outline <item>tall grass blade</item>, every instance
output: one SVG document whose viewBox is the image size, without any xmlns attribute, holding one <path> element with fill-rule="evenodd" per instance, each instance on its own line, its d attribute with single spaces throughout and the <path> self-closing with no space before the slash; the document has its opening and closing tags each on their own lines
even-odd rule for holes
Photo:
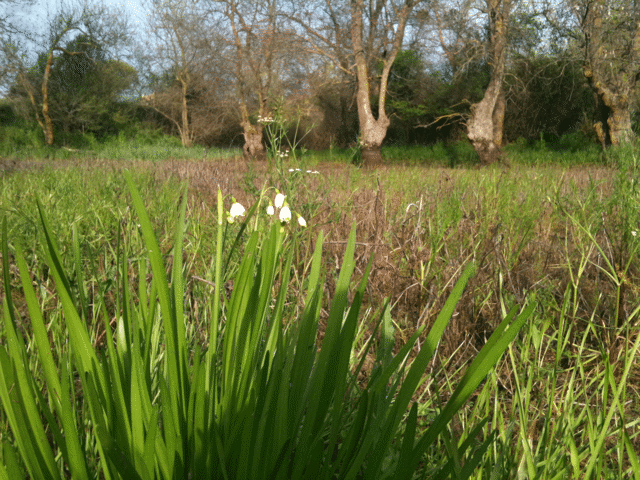
<svg viewBox="0 0 640 480">
<path fill-rule="evenodd" d="M 531 302 L 515 319 L 516 307 L 514 307 L 497 328 L 469 367 L 442 411 L 417 444 L 411 464 L 412 468 L 416 468 L 426 449 L 432 444 L 454 415 L 487 375 L 490 369 L 495 365 L 510 343 L 516 336 L 535 308 L 535 303 Z"/>
<path fill-rule="evenodd" d="M 45 382 L 57 414 L 62 421 L 64 440 L 61 444 L 63 455 L 74 478 L 85 479 L 89 478 L 86 462 L 85 454 L 82 449 L 74 416 L 75 410 L 70 402 L 71 392 L 67 389 L 63 390 L 59 379 L 59 375 L 54 361 L 47 331 L 31 280 L 22 250 L 16 246 L 16 259 L 20 273 L 23 291 L 29 312 L 35 341 L 45 378 Z M 57 431 L 57 425 L 50 422 L 50 427 Z M 61 378 L 65 378 L 64 371 Z"/>
</svg>

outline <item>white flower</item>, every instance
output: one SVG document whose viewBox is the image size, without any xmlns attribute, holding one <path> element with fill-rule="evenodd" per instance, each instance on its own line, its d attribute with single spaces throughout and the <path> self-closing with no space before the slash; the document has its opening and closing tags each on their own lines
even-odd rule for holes
<svg viewBox="0 0 640 480">
<path fill-rule="evenodd" d="M 298 216 L 298 222 L 300 226 L 305 227 L 307 226 L 307 224 L 305 220 L 302 216 Z"/>
<path fill-rule="evenodd" d="M 632 236 L 636 237 L 638 234 L 638 232 L 636 231 L 631 231 Z"/>
<path fill-rule="evenodd" d="M 288 206 L 284 206 L 281 210 L 279 216 L 280 221 L 284 223 L 288 223 L 290 220 L 292 215 L 290 210 Z"/>
<path fill-rule="evenodd" d="M 239 203 L 237 202 L 232 205 L 230 210 L 228 219 L 229 223 L 233 223 L 236 218 L 245 215 L 245 208 Z"/>
<path fill-rule="evenodd" d="M 271 205 L 269 205 L 266 210 L 266 213 L 271 216 L 274 215 L 275 211 L 273 206 Z"/>
<path fill-rule="evenodd" d="M 275 207 L 281 209 L 284 204 L 285 199 L 285 195 L 278 193 L 275 198 L 274 203 Z"/>
</svg>

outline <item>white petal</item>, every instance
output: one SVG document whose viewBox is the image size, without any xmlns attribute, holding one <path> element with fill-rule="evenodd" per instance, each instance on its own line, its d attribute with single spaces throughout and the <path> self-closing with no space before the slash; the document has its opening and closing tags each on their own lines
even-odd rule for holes
<svg viewBox="0 0 640 480">
<path fill-rule="evenodd" d="M 305 227 L 307 226 L 305 219 L 301 216 L 298 217 L 298 222 L 300 226 Z"/>
<path fill-rule="evenodd" d="M 275 211 L 273 206 L 271 205 L 269 205 L 266 210 L 267 214 L 271 216 L 274 215 Z"/>
<path fill-rule="evenodd" d="M 237 202 L 232 205 L 229 213 L 232 219 L 240 216 L 244 216 L 245 212 L 245 208 L 239 203 L 238 204 Z"/>
<path fill-rule="evenodd" d="M 283 204 L 284 206 L 285 195 L 278 193 L 275 198 L 274 203 L 275 207 L 278 208 L 282 208 Z"/>
<path fill-rule="evenodd" d="M 280 221 L 288 223 L 290 221 L 291 217 L 291 212 L 288 206 L 284 206 L 281 210 L 279 216 Z"/>
</svg>

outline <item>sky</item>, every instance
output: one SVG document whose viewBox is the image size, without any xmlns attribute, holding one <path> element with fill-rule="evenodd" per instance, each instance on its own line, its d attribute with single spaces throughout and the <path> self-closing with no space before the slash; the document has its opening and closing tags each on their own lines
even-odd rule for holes
<svg viewBox="0 0 640 480">
<path fill-rule="evenodd" d="M 55 15 L 60 9 L 61 0 L 36 0 L 32 6 L 20 6 L 20 0 L 12 8 L 14 14 L 22 18 L 27 28 L 33 28 L 32 32 L 37 35 L 43 35 L 46 31 L 47 19 Z M 141 0 L 101 0 L 107 6 L 122 9 L 126 14 L 134 25 L 136 31 L 142 32 L 146 21 L 146 12 L 142 5 Z M 63 0 L 64 5 L 71 7 L 80 3 L 73 0 Z"/>
</svg>

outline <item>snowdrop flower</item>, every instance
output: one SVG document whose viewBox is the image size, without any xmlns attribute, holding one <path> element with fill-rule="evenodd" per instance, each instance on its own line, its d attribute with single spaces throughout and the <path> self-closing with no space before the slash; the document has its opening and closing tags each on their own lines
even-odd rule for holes
<svg viewBox="0 0 640 480">
<path fill-rule="evenodd" d="M 275 207 L 279 209 L 283 207 L 285 199 L 285 195 L 278 193 L 275 198 L 274 203 Z"/>
<path fill-rule="evenodd" d="M 245 209 L 240 203 L 236 202 L 231 207 L 229 214 L 228 219 L 227 219 L 229 223 L 233 223 L 237 217 L 244 216 L 245 214 Z"/>
<path fill-rule="evenodd" d="M 307 225 L 306 221 L 305 220 L 302 216 L 298 216 L 298 222 L 301 227 L 306 227 Z"/>
<path fill-rule="evenodd" d="M 284 206 L 281 210 L 279 216 L 280 221 L 284 223 L 288 223 L 291 219 L 291 212 L 288 206 Z"/>
<path fill-rule="evenodd" d="M 266 210 L 266 211 L 269 216 L 273 216 L 275 212 L 274 207 L 271 205 L 269 205 Z"/>
</svg>

